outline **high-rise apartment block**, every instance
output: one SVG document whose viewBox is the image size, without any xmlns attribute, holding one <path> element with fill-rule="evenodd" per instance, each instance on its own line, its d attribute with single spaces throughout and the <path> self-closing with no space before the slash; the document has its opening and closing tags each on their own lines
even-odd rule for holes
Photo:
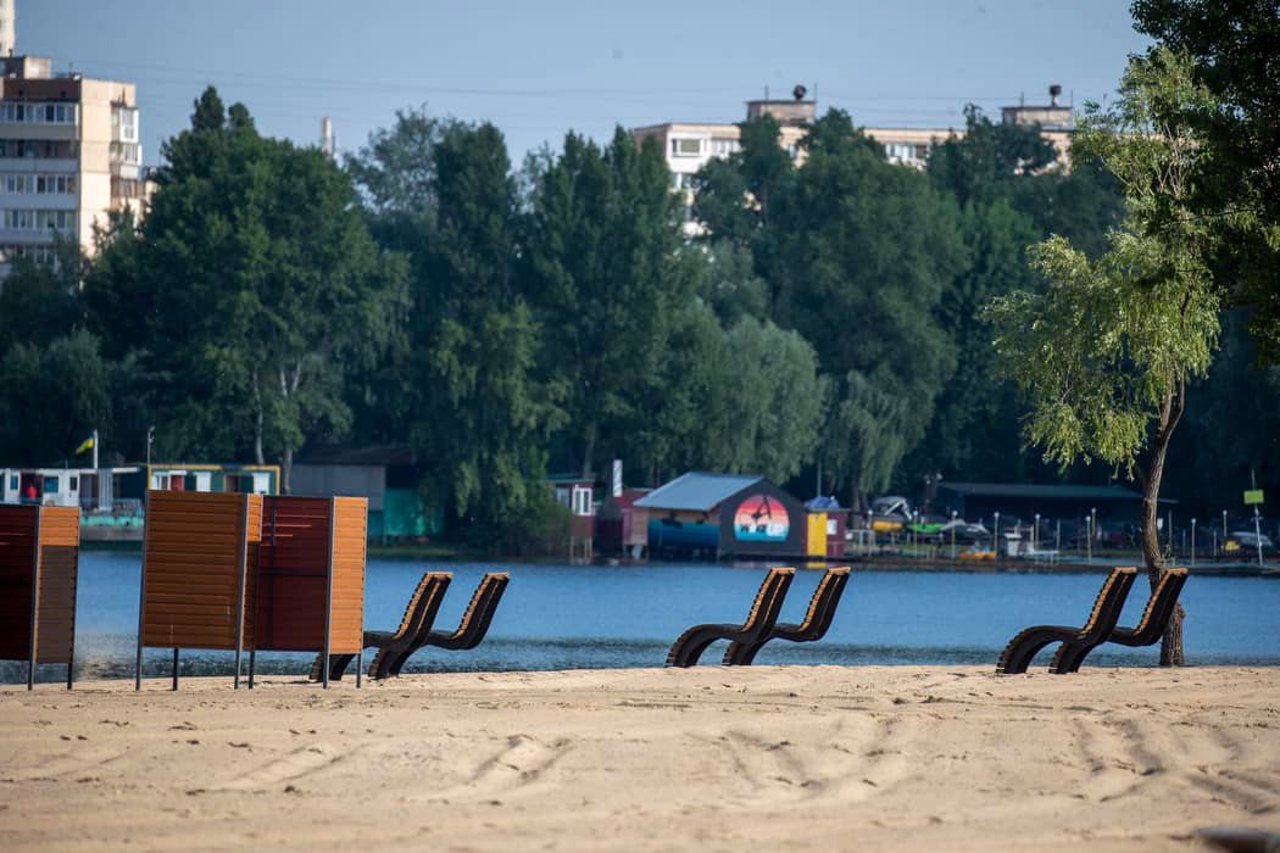
<svg viewBox="0 0 1280 853">
<path fill-rule="evenodd" d="M 140 215 L 147 196 L 135 88 L 132 83 L 90 79 L 76 73 L 54 74 L 50 58 L 6 55 L 0 58 L 3 75 L 0 97 L 0 278 L 8 274 L 13 258 L 25 256 L 43 261 L 51 259 L 55 233 L 74 238 L 88 254 L 94 252 L 94 226 L 105 226 L 110 212 L 131 208 Z M 13 0 L 0 0 L 5 36 L 12 36 Z"/>
<path fill-rule="evenodd" d="M 711 159 L 728 156 L 739 149 L 740 126 L 729 123 L 684 123 L 674 122 L 634 128 L 632 134 L 638 145 L 653 139 L 663 152 L 672 175 L 674 189 L 684 195 L 686 216 L 685 231 L 691 236 L 700 233 L 702 226 L 692 220 L 692 178 Z M 747 102 L 747 120 L 770 116 L 779 124 L 779 144 L 790 153 L 798 165 L 804 159 L 800 143 L 817 114 L 817 102 L 805 99 L 806 91 L 803 86 L 796 86 L 793 100 L 759 100 Z M 882 146 L 890 163 L 923 169 L 933 148 L 947 139 L 964 135 L 964 128 L 884 128 L 864 127 L 862 132 Z M 1071 108 L 1059 105 L 1061 87 L 1050 86 L 1051 103 L 1046 106 L 1021 105 L 1002 108 L 1003 123 L 1039 127 L 1041 135 L 1056 147 L 1060 167 L 1067 167 L 1073 118 Z"/>
</svg>

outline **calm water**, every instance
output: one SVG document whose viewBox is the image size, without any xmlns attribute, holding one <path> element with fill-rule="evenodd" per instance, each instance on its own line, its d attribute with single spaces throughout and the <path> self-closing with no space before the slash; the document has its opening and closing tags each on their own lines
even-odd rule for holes
<svg viewBox="0 0 1280 853">
<path fill-rule="evenodd" d="M 423 570 L 446 568 L 455 576 L 436 627 L 455 627 L 485 570 L 509 570 L 513 577 L 484 644 L 472 652 L 421 649 L 406 668 L 413 671 L 508 670 L 662 666 L 669 644 L 690 624 L 742 621 L 763 575 L 763 568 L 700 564 L 656 564 L 623 567 L 548 565 L 425 564 L 417 561 L 371 560 L 367 572 L 366 627 L 394 629 Z M 760 653 L 756 663 L 992 665 L 1007 639 L 1027 624 L 1078 624 L 1088 613 L 1103 577 L 1100 573 L 1060 574 L 1001 574 L 855 570 L 827 639 L 811 644 L 773 643 Z M 1185 644 L 1190 663 L 1280 665 L 1280 580 L 1243 577 L 1192 576 L 1181 597 L 1189 612 Z M 140 558 L 138 554 L 82 551 L 77 622 L 77 678 L 132 677 L 136 636 Z M 782 621 L 800 621 L 822 572 L 799 571 L 784 608 Z M 231 653 L 183 652 L 182 674 L 231 673 Z M 1097 651 L 1089 660 L 1097 664 L 1155 665 L 1156 648 Z M 302 673 L 311 656 L 262 652 L 257 661 L 259 673 Z M 1144 578 L 1134 588 L 1122 624 L 1136 622 L 1146 601 Z M 148 674 L 168 674 L 169 652 L 148 649 L 143 667 Z M 24 678 L 21 663 L 0 662 L 0 682 Z M 62 679 L 63 667 L 41 667 L 40 680 Z M 702 661 L 718 664 L 724 643 L 709 648 Z"/>
</svg>

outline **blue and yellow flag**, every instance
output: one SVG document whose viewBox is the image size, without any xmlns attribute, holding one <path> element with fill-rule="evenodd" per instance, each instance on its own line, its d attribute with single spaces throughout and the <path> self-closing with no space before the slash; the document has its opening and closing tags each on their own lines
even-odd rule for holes
<svg viewBox="0 0 1280 853">
<path fill-rule="evenodd" d="M 78 455 L 88 450 L 93 448 L 95 442 L 94 437 L 91 435 L 83 441 L 75 450 L 75 455 Z"/>
</svg>

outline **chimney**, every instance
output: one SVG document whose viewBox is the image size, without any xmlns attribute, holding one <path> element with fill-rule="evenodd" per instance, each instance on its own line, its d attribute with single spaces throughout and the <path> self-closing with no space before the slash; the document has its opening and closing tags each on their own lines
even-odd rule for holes
<svg viewBox="0 0 1280 853">
<path fill-rule="evenodd" d="M 331 159 L 335 157 L 336 149 L 332 120 L 327 116 L 322 119 L 321 132 L 321 150 Z"/>
</svg>

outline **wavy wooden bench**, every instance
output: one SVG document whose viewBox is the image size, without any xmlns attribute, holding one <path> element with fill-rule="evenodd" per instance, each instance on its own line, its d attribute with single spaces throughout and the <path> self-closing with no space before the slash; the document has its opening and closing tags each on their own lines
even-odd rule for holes
<svg viewBox="0 0 1280 853">
<path fill-rule="evenodd" d="M 371 674 L 378 670 L 389 656 L 401 654 L 422 632 L 430 630 L 452 579 L 452 572 L 430 572 L 424 574 L 407 603 L 399 627 L 394 631 L 363 631 L 363 647 L 377 647 L 379 651 L 370 667 Z M 330 680 L 339 680 L 356 654 L 342 654 L 330 656 Z M 323 676 L 323 654 L 319 654 L 314 662 L 309 676 L 311 681 L 321 681 Z"/>
<path fill-rule="evenodd" d="M 1184 568 L 1172 568 L 1163 572 L 1149 598 L 1140 621 L 1134 628 L 1116 627 L 1102 642 L 1091 645 L 1077 642 L 1066 642 L 1060 646 L 1051 664 L 1050 671 L 1059 674 L 1077 672 L 1084 660 L 1101 643 L 1112 643 L 1132 647 L 1142 647 L 1156 644 L 1163 636 L 1177 605 L 1179 595 L 1188 577 L 1188 570 Z"/>
<path fill-rule="evenodd" d="M 370 676 L 376 678 L 397 676 L 411 655 L 423 646 L 432 646 L 450 650 L 469 650 L 479 645 L 486 635 L 510 579 L 509 572 L 486 573 L 479 583 L 457 629 L 451 632 L 431 630 L 431 624 L 426 624 L 413 639 L 395 654 L 383 656 L 378 667 L 370 669 Z"/>
<path fill-rule="evenodd" d="M 689 667 L 695 665 L 705 649 L 716 640 L 727 639 L 734 643 L 751 644 L 761 641 L 775 626 L 781 607 L 794 576 L 795 568 L 774 568 L 769 571 L 759 589 L 747 618 L 743 624 L 704 624 L 692 626 L 679 636 L 669 651 L 666 663 L 667 667 Z"/>
<path fill-rule="evenodd" d="M 755 642 L 733 642 L 727 649 L 722 662 L 726 665 L 750 665 L 761 648 L 767 643 L 775 639 L 793 642 L 814 642 L 820 640 L 829 629 L 850 575 L 850 567 L 835 567 L 827 570 L 814 592 L 802 623 L 777 623 L 766 635 Z"/>
<path fill-rule="evenodd" d="M 1138 572 L 1132 567 L 1114 568 L 1099 592 L 1088 620 L 1081 628 L 1062 626 L 1035 626 L 1027 628 L 1015 635 L 1000 654 L 996 669 L 997 673 L 1006 674 L 1024 673 L 1037 653 L 1051 643 L 1060 642 L 1094 646 L 1102 642 L 1110 635 L 1119 619 L 1126 598 Z"/>
</svg>

